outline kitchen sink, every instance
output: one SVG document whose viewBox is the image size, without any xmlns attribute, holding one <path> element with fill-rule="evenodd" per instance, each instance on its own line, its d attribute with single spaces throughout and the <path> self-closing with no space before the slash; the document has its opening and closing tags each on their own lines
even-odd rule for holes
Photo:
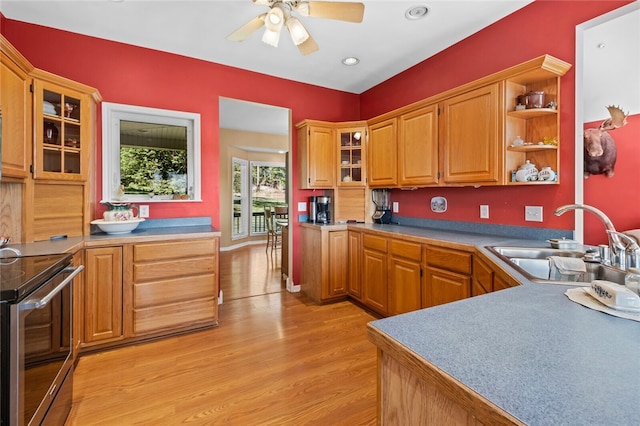
<svg viewBox="0 0 640 426">
<path fill-rule="evenodd" d="M 513 247 L 505 246 L 487 246 L 489 250 L 508 263 L 516 270 L 533 282 L 554 284 L 575 285 L 588 285 L 594 280 L 605 280 L 624 285 L 625 271 L 613 267 L 591 262 L 585 262 L 586 272 L 580 275 L 566 275 L 559 277 L 563 279 L 551 278 L 552 268 L 550 261 L 546 258 L 553 256 L 583 258 L 584 252 L 576 250 L 566 250 L 546 248 Z"/>
</svg>

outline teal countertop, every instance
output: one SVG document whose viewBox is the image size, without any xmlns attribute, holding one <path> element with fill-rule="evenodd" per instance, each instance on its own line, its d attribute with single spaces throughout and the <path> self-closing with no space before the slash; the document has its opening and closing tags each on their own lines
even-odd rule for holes
<svg viewBox="0 0 640 426">
<path fill-rule="evenodd" d="M 513 416 L 530 425 L 640 425 L 640 322 L 619 318 L 586 308 L 569 300 L 564 293 L 570 286 L 537 283 L 529 281 L 484 248 L 488 245 L 504 244 L 511 245 L 522 244 L 546 246 L 545 242 L 390 225 L 356 225 L 365 229 L 385 231 L 391 234 L 430 238 L 474 246 L 521 282 L 520 286 L 460 301 L 374 321 L 372 326 Z"/>
</svg>

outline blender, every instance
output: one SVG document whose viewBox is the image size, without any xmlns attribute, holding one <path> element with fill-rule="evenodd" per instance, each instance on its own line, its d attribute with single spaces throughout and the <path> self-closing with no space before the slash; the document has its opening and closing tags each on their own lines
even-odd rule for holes
<svg viewBox="0 0 640 426">
<path fill-rule="evenodd" d="M 376 207 L 376 209 L 372 217 L 374 223 L 387 224 L 391 222 L 391 212 L 390 189 L 372 189 L 372 200 Z"/>
</svg>

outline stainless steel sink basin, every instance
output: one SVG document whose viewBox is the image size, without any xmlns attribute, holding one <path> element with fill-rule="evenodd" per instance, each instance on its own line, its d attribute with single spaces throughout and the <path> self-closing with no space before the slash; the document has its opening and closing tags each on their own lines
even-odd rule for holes
<svg viewBox="0 0 640 426">
<path fill-rule="evenodd" d="M 531 281 L 542 283 L 573 285 L 587 285 L 596 279 L 612 281 L 624 285 L 625 271 L 612 267 L 596 263 L 585 262 L 586 272 L 580 275 L 574 276 L 564 276 L 562 280 L 551 278 L 551 263 L 547 258 L 550 256 L 557 256 L 581 258 L 585 253 L 575 250 L 564 250 L 548 248 L 511 247 L 507 246 L 488 246 L 487 248 L 503 260 L 509 263 L 516 270 L 526 277 Z"/>
</svg>

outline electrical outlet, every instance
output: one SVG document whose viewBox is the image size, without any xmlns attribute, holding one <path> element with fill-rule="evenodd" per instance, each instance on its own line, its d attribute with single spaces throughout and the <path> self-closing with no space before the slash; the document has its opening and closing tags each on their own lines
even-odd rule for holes
<svg viewBox="0 0 640 426">
<path fill-rule="evenodd" d="M 307 210 L 307 203 L 305 202 L 298 202 L 298 212 L 306 212 Z"/>
<path fill-rule="evenodd" d="M 480 205 L 480 218 L 484 219 L 488 219 L 489 217 L 489 206 L 487 205 Z"/>
<path fill-rule="evenodd" d="M 398 213 L 399 211 L 399 202 L 393 202 L 393 213 Z"/>
<path fill-rule="evenodd" d="M 142 218 L 148 218 L 149 216 L 149 205 L 140 205 L 139 208 L 139 216 Z"/>
<path fill-rule="evenodd" d="M 541 206 L 525 206 L 525 221 L 543 222 L 543 207 Z"/>
</svg>

